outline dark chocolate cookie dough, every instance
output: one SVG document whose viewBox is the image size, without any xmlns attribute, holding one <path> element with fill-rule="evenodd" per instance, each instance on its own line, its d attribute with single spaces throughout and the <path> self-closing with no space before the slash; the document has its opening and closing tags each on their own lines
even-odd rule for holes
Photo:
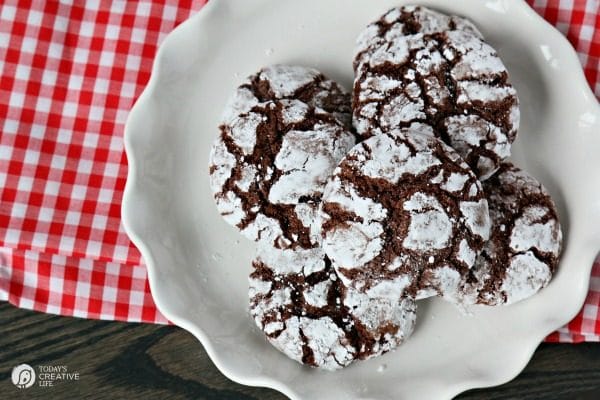
<svg viewBox="0 0 600 400">
<path fill-rule="evenodd" d="M 532 296 L 548 284 L 558 265 L 562 242 L 562 233 L 555 205 L 544 187 L 528 174 L 509 163 L 504 163 L 496 175 L 483 184 L 488 200 L 492 222 L 492 231 L 490 239 L 477 259 L 468 284 L 466 285 L 464 303 L 494 305 L 511 304 Z"/>
<path fill-rule="evenodd" d="M 479 181 L 457 153 L 437 138 L 414 131 L 404 130 L 395 134 L 384 133 L 370 138 L 355 146 L 340 163 L 324 191 L 322 207 L 322 224 L 323 248 L 334 263 L 339 276 L 345 283 L 358 289 L 401 297 L 405 295 L 422 298 L 437 294 L 453 300 L 489 236 L 490 224 L 487 201 Z"/>
<path fill-rule="evenodd" d="M 259 72 L 247 78 L 238 88 L 230 99 L 226 107 L 222 119 L 225 124 L 259 103 L 274 100 L 288 99 L 301 101 L 311 106 L 319 108 L 332 114 L 348 128 L 351 124 L 351 106 L 350 94 L 344 88 L 315 69 L 296 65 L 273 65 L 262 68 Z"/>
<path fill-rule="evenodd" d="M 412 333 L 416 318 L 416 306 L 413 300 L 368 295 L 345 286 L 337 277 L 330 261 L 319 248 L 308 250 L 280 250 L 259 246 L 258 256 L 253 262 L 253 271 L 250 276 L 250 312 L 256 323 L 275 347 L 294 360 L 313 367 L 331 370 L 342 368 L 357 359 L 365 359 L 382 354 L 398 346 Z"/>
<path fill-rule="evenodd" d="M 229 224 L 235 226 L 248 238 L 266 243 L 279 248 L 295 247 L 310 248 L 318 244 L 318 225 L 315 218 L 325 183 L 338 162 L 355 143 L 354 136 L 339 123 L 332 115 L 298 100 L 280 100 L 261 103 L 248 107 L 248 111 L 220 126 L 220 133 L 211 151 L 209 164 L 210 184 L 218 210 Z"/>
<path fill-rule="evenodd" d="M 366 138 L 403 127 L 412 127 L 436 136 L 455 149 L 482 180 L 491 176 L 503 160 L 509 156 L 511 144 L 515 140 L 519 123 L 519 110 L 516 92 L 509 82 L 507 71 L 495 50 L 477 36 L 463 29 L 431 34 L 417 34 L 397 37 L 392 40 L 382 42 L 359 67 L 356 73 L 353 92 L 353 124 L 358 134 Z"/>
<path fill-rule="evenodd" d="M 389 42 L 400 36 L 419 34 L 429 34 L 438 33 L 446 31 L 459 30 L 467 31 L 483 39 L 483 37 L 476 27 L 467 19 L 454 15 L 447 15 L 425 7 L 412 5 L 392 8 L 377 20 L 371 23 L 362 31 L 357 40 L 356 44 L 354 60 L 354 69 L 357 70 L 359 65 L 370 57 L 372 51 L 384 42 Z"/>
</svg>

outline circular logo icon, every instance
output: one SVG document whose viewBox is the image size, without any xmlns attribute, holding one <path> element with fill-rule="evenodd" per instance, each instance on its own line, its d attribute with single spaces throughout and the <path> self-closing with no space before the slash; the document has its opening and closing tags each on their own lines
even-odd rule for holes
<svg viewBox="0 0 600 400">
<path fill-rule="evenodd" d="M 26 364 L 22 364 L 13 368 L 11 377 L 14 385 L 19 388 L 22 389 L 28 388 L 34 385 L 36 376 L 34 369 L 30 365 Z"/>
</svg>

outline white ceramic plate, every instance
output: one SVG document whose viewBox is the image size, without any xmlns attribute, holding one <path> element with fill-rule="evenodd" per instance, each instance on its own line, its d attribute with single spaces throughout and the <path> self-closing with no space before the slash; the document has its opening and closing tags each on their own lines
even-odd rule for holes
<svg viewBox="0 0 600 400">
<path fill-rule="evenodd" d="M 272 387 L 295 399 L 447 399 L 466 389 L 501 384 L 520 373 L 543 337 L 570 320 L 581 307 L 586 292 L 592 263 L 600 242 L 600 107 L 587 85 L 575 53 L 565 39 L 521 1 L 503 0 L 450 2 L 427 0 L 420 3 L 471 18 L 504 59 L 521 100 L 522 123 L 519 138 L 514 146 L 514 160 L 546 185 L 557 203 L 566 238 L 560 270 L 548 288 L 527 301 L 506 308 L 477 308 L 472 316 L 463 316 L 448 304 L 434 300 L 420 303 L 418 327 L 408 342 L 393 353 L 332 373 L 308 369 L 285 357 L 266 342 L 247 314 L 247 279 L 254 246 L 219 218 L 208 187 L 207 159 L 225 101 L 245 76 L 270 63 L 296 63 L 315 67 L 349 87 L 352 80 L 351 56 L 356 36 L 367 23 L 401 1 L 322 0 L 298 1 L 266 0 L 240 1 L 213 0 L 198 14 L 169 34 L 157 55 L 151 81 L 129 116 L 125 139 L 130 168 L 123 205 L 124 226 L 147 263 L 151 289 L 159 310 L 172 321 L 196 335 L 222 373 L 239 383 Z"/>
</svg>

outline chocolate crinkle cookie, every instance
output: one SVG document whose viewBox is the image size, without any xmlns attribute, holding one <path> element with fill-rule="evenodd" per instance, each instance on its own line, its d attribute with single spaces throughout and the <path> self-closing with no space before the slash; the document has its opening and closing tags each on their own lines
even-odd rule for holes
<svg viewBox="0 0 600 400">
<path fill-rule="evenodd" d="M 492 222 L 492 231 L 490 239 L 479 256 L 471 273 L 471 278 L 466 286 L 463 302 L 469 304 L 502 305 L 514 303 L 532 296 L 549 283 L 558 265 L 562 243 L 562 233 L 556 208 L 549 194 L 541 184 L 522 170 L 509 163 L 504 163 L 496 175 L 484 183 L 484 189 L 487 194 Z"/>
<path fill-rule="evenodd" d="M 289 357 L 303 364 L 328 370 L 339 369 L 358 359 L 366 359 L 389 351 L 404 341 L 413 332 L 416 316 L 416 308 L 414 300 L 370 296 L 347 287 L 338 279 L 330 261 L 319 248 L 307 250 L 280 250 L 259 245 L 258 255 L 253 262 L 253 270 L 249 279 L 250 312 L 258 327 L 263 331 L 270 343 Z"/>
<path fill-rule="evenodd" d="M 318 226 L 315 220 L 323 189 L 337 163 L 355 143 L 355 137 L 329 113 L 298 100 L 278 100 L 255 104 L 247 111 L 220 126 L 220 133 L 211 151 L 209 164 L 210 184 L 218 210 L 228 223 L 238 228 L 245 237 L 280 248 L 311 248 L 319 243 Z"/>
<path fill-rule="evenodd" d="M 229 100 L 222 117 L 223 122 L 227 123 L 243 113 L 247 112 L 254 106 L 262 102 L 285 99 L 298 100 L 333 114 L 339 121 L 347 127 L 351 126 L 351 100 L 349 92 L 336 82 L 328 78 L 316 69 L 293 65 L 278 65 L 266 66 L 255 74 L 248 77 L 245 82 L 240 85 Z"/>
<path fill-rule="evenodd" d="M 456 152 L 435 137 L 405 129 L 394 133 L 384 133 L 370 138 L 355 146 L 340 163 L 324 191 L 322 206 L 322 234 L 325 253 L 332 259 L 338 275 L 346 284 L 359 290 L 387 296 L 424 298 L 438 294 L 450 300 L 454 300 L 490 233 L 490 220 L 487 201 L 480 182 Z"/>
<path fill-rule="evenodd" d="M 509 82 L 507 71 L 495 50 L 478 36 L 467 30 L 455 30 L 429 34 L 416 34 L 396 37 L 373 48 L 369 57 L 361 64 L 356 72 L 353 93 L 353 124 L 358 134 L 365 138 L 404 127 L 412 127 L 439 137 L 458 152 L 481 180 L 489 178 L 498 168 L 501 162 L 510 155 L 511 144 L 515 140 L 519 123 L 519 111 L 516 91 Z"/>
<path fill-rule="evenodd" d="M 355 53 L 353 65 L 356 72 L 361 63 L 368 59 L 375 48 L 385 42 L 389 42 L 398 37 L 416 34 L 430 34 L 456 30 L 461 30 L 469 32 L 483 39 L 483 37 L 477 28 L 467 19 L 454 15 L 447 15 L 425 7 L 412 5 L 392 8 L 377 20 L 369 24 L 360 34 L 356 42 Z"/>
</svg>

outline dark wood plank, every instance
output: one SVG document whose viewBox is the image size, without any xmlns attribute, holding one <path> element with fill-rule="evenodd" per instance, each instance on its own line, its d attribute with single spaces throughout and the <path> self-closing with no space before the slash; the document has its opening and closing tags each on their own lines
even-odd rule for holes
<svg viewBox="0 0 600 400">
<path fill-rule="evenodd" d="M 224 377 L 214 366 L 194 337 L 185 331 L 176 327 L 86 320 L 53 316 L 17 309 L 3 302 L 0 306 L 0 399 L 58 399 L 62 398 L 129 399 L 159 398 L 166 399 L 243 399 L 280 400 L 286 397 L 270 389 L 248 387 L 237 384 Z M 530 364 L 518 378 L 507 384 L 496 388 L 468 391 L 457 398 L 462 400 L 485 399 L 495 400 L 514 399 L 524 400 L 561 399 L 600 399 L 600 344 L 562 345 L 542 344 Z M 35 367 L 42 365 L 65 365 L 70 372 L 79 372 L 81 380 L 61 382 L 52 387 L 34 387 L 27 389 L 18 389 L 9 381 L 12 367 L 21 363 L 27 363 Z"/>
</svg>

